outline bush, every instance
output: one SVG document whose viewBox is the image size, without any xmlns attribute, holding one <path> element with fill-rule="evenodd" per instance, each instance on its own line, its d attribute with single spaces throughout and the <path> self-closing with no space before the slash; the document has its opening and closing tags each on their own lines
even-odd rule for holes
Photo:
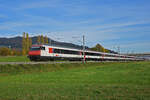
<svg viewBox="0 0 150 100">
<path fill-rule="evenodd" d="M 7 48 L 8 47 L 4 47 L 0 48 L 0 56 L 15 56 L 13 55 L 18 56 L 22 55 L 22 52 L 20 50 Z"/>
<path fill-rule="evenodd" d="M 2 56 L 6 56 L 10 55 L 10 49 L 5 47 L 1 48 L 0 49 L 0 55 Z"/>
</svg>

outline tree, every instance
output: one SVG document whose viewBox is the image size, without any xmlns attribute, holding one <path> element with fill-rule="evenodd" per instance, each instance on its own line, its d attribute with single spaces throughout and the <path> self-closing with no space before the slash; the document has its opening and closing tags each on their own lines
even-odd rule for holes
<svg viewBox="0 0 150 100">
<path fill-rule="evenodd" d="M 2 56 L 6 56 L 10 55 L 10 49 L 6 47 L 2 47 L 1 49 L 0 47 L 0 55 Z"/>
<path fill-rule="evenodd" d="M 12 56 L 16 55 L 17 56 L 21 56 L 22 54 L 23 53 L 19 50 L 15 49 L 11 49 L 10 52 L 11 57 Z"/>
<path fill-rule="evenodd" d="M 41 36 L 39 35 L 37 39 L 37 43 L 40 44 L 41 44 Z"/>
<path fill-rule="evenodd" d="M 21 56 L 21 51 L 16 49 L 12 49 L 13 55 L 20 56 Z"/>
<path fill-rule="evenodd" d="M 49 43 L 48 38 L 46 35 L 44 39 L 45 40 L 45 44 L 48 44 Z"/>
<path fill-rule="evenodd" d="M 29 51 L 29 47 L 30 48 L 32 44 L 32 40 L 33 39 L 29 38 L 29 34 L 24 32 L 23 34 L 22 41 L 22 55 L 26 55 Z"/>
<path fill-rule="evenodd" d="M 16 55 L 14 53 L 14 50 L 10 50 L 10 55 L 12 56 Z"/>
<path fill-rule="evenodd" d="M 106 53 L 110 53 L 110 50 L 106 49 L 105 50 Z"/>
<path fill-rule="evenodd" d="M 29 51 L 30 45 L 29 35 L 30 34 L 26 33 L 26 55 Z"/>
<path fill-rule="evenodd" d="M 102 52 L 103 51 L 102 47 L 103 48 L 100 44 L 98 44 L 94 47 L 90 49 L 94 51 L 98 51 Z"/>
<path fill-rule="evenodd" d="M 45 44 L 44 38 L 42 34 L 41 37 L 41 44 Z"/>
<path fill-rule="evenodd" d="M 90 49 L 94 51 L 105 52 L 105 49 L 102 45 L 98 44 L 94 47 Z"/>
<path fill-rule="evenodd" d="M 25 32 L 23 32 L 22 43 L 22 55 L 26 55 L 26 41 Z"/>
</svg>

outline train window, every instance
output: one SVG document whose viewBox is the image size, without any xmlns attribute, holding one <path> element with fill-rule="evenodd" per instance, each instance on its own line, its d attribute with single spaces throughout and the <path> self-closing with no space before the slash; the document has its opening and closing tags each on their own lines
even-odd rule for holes
<svg viewBox="0 0 150 100">
<path fill-rule="evenodd" d="M 40 47 L 33 47 L 29 49 L 31 50 L 29 51 L 36 51 L 40 50 Z"/>
<path fill-rule="evenodd" d="M 79 55 L 79 52 L 77 51 L 65 50 L 61 50 L 62 52 L 60 53 L 65 54 L 74 54 Z"/>
<path fill-rule="evenodd" d="M 60 49 L 54 49 L 54 53 L 60 53 Z"/>
<path fill-rule="evenodd" d="M 85 52 L 85 55 L 94 56 L 101 56 L 101 54 L 97 53 Z"/>
<path fill-rule="evenodd" d="M 78 55 L 81 54 L 77 51 L 74 51 L 61 49 L 54 49 L 54 53 L 69 54 L 74 54 Z"/>
</svg>

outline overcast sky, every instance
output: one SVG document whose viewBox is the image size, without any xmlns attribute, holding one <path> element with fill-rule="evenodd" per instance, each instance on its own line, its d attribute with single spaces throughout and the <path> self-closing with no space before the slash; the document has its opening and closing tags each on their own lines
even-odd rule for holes
<svg viewBox="0 0 150 100">
<path fill-rule="evenodd" d="M 19 35 L 21 36 L 23 32 L 27 32 L 33 36 L 40 34 L 46 35 L 53 39 L 57 39 L 60 38 L 59 42 L 60 41 L 70 42 L 80 44 L 79 39 L 80 41 L 83 34 L 86 38 L 86 45 L 91 47 L 98 43 L 102 44 L 106 48 L 116 50 L 119 45 L 122 52 L 126 53 L 127 52 L 150 52 L 150 0 L 0 0 L 0 37 L 11 37 Z M 73 37 L 79 37 L 77 38 L 71 38 Z"/>
</svg>

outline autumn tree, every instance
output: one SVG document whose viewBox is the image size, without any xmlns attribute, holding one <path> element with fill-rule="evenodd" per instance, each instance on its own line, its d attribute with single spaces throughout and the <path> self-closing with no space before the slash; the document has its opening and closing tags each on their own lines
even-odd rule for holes
<svg viewBox="0 0 150 100">
<path fill-rule="evenodd" d="M 90 49 L 94 51 L 104 52 L 107 52 L 108 54 L 109 50 L 104 48 L 102 45 L 98 44 L 94 47 Z"/>
<path fill-rule="evenodd" d="M 0 47 L 0 55 L 2 56 L 6 56 L 10 55 L 10 49 L 6 47 L 2 47 L 1 49 Z"/>
<path fill-rule="evenodd" d="M 26 37 L 25 32 L 23 32 L 22 43 L 22 55 L 26 55 Z"/>
<path fill-rule="evenodd" d="M 41 37 L 41 44 L 45 44 L 44 38 L 42 34 Z"/>
<path fill-rule="evenodd" d="M 40 44 L 41 44 L 41 38 L 40 34 L 37 38 L 37 43 Z"/>
<path fill-rule="evenodd" d="M 49 43 L 48 38 L 46 35 L 44 38 L 45 44 L 48 44 Z"/>
<path fill-rule="evenodd" d="M 90 49 L 94 51 L 98 51 L 102 52 L 103 51 L 103 47 L 99 44 L 98 44 L 94 47 Z"/>
<path fill-rule="evenodd" d="M 48 44 L 49 42 L 48 37 L 47 36 L 39 35 L 37 38 L 37 43 L 40 44 Z"/>
<path fill-rule="evenodd" d="M 31 48 L 32 43 L 32 39 L 30 37 L 29 39 L 29 34 L 24 32 L 23 34 L 22 41 L 22 55 L 26 55 L 28 53 L 30 46 Z"/>
<path fill-rule="evenodd" d="M 106 53 L 110 53 L 110 50 L 106 49 L 105 50 Z"/>
<path fill-rule="evenodd" d="M 16 55 L 17 56 L 21 56 L 22 54 L 21 50 L 13 49 L 10 50 L 10 55 L 12 56 Z"/>
<path fill-rule="evenodd" d="M 29 35 L 30 34 L 26 33 L 26 55 L 29 51 L 30 45 Z"/>
</svg>

